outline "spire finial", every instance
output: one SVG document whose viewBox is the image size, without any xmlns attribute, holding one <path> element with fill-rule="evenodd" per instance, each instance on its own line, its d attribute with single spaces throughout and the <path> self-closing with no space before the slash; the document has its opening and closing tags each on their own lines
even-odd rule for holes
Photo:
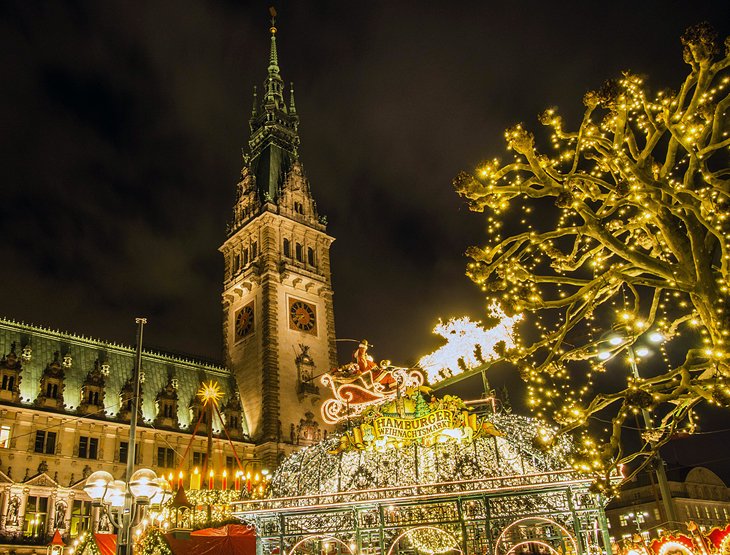
<svg viewBox="0 0 730 555">
<path fill-rule="evenodd" d="M 269 12 L 271 16 L 271 29 L 272 35 L 276 33 L 275 21 L 276 21 L 277 12 L 274 6 L 270 6 L 269 8 Z"/>
<path fill-rule="evenodd" d="M 277 49 L 276 46 L 276 35 L 277 29 L 275 25 L 277 12 L 275 8 L 272 5 L 269 9 L 271 17 L 271 25 L 270 29 L 271 37 L 271 45 L 269 67 L 269 73 L 279 73 Z"/>
</svg>

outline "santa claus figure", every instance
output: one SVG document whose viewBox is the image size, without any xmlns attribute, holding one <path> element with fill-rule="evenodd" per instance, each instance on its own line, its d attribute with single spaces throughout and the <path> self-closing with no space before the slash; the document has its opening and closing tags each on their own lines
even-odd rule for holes
<svg viewBox="0 0 730 555">
<path fill-rule="evenodd" d="M 372 377 L 373 383 L 379 383 L 387 389 L 391 389 L 395 384 L 395 380 L 388 369 L 382 368 L 375 363 L 373 357 L 367 353 L 370 345 L 367 340 L 363 340 L 358 346 L 357 350 L 352 354 L 355 360 L 358 368 L 358 372 L 362 375 L 369 372 Z"/>
</svg>

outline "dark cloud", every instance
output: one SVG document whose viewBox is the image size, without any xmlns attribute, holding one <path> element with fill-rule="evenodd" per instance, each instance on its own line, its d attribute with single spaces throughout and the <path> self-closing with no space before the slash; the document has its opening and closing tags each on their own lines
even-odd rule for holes
<svg viewBox="0 0 730 555">
<path fill-rule="evenodd" d="M 185 1 L 29 2 L 17 0 L 0 6 L 0 60 L 4 78 L 0 93 L 0 150 L 4 167 L 0 224 L 3 269 L 0 314 L 32 322 L 132 343 L 135 315 L 148 316 L 148 340 L 162 348 L 220 358 L 220 299 L 222 263 L 217 247 L 223 242 L 247 134 L 252 87 L 263 82 L 268 52 L 267 3 Z M 301 121 L 302 158 L 321 212 L 329 216 L 331 234 L 337 238 L 332 250 L 338 336 L 374 341 L 377 355 L 410 364 L 435 344 L 429 332 L 438 317 L 466 314 L 483 316 L 484 299 L 463 275 L 465 247 L 483 241 L 483 216 L 469 213 L 451 190 L 451 177 L 485 159 L 503 155 L 502 130 L 521 119 L 533 127 L 538 111 L 557 104 L 570 120 L 579 118 L 582 94 L 626 68 L 649 74 L 653 86 L 676 85 L 684 72 L 679 37 L 686 26 L 707 19 L 727 35 L 728 6 L 715 2 L 563 2 L 460 2 L 296 2 L 280 4 L 279 54 L 284 79 L 294 82 Z"/>
</svg>

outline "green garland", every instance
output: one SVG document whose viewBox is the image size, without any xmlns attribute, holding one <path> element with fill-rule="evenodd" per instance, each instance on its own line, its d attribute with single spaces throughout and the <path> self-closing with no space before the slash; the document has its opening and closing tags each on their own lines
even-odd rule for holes
<svg viewBox="0 0 730 555">
<path fill-rule="evenodd" d="M 74 555 L 101 555 L 101 553 L 93 538 L 93 534 L 89 533 L 86 533 L 83 539 L 74 550 Z"/>
<path fill-rule="evenodd" d="M 167 543 L 161 530 L 157 528 L 151 528 L 140 541 L 140 553 L 143 555 L 173 555 L 172 551 Z"/>
</svg>

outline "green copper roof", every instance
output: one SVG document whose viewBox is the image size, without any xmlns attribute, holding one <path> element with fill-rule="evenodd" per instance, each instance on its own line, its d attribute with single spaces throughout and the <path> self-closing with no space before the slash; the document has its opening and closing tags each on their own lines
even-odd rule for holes
<svg viewBox="0 0 730 555">
<path fill-rule="evenodd" d="M 267 77 L 264 83 L 264 93 L 259 101 L 258 97 L 254 88 L 254 104 L 249 124 L 251 135 L 249 142 L 248 164 L 255 177 L 260 200 L 265 201 L 275 201 L 284 178 L 291 167 L 298 159 L 298 149 L 300 140 L 298 134 L 298 119 L 294 102 L 293 86 L 290 90 L 289 107 L 284 98 L 284 83 L 280 74 L 276 38 L 277 30 L 272 21 L 271 34 L 271 42 Z"/>
<path fill-rule="evenodd" d="M 40 379 L 44 369 L 54 358 L 54 353 L 58 351 L 62 357 L 71 357 L 66 360 L 63 398 L 67 412 L 75 411 L 79 405 L 82 384 L 96 361 L 108 362 L 109 372 L 105 379 L 105 405 L 107 418 L 115 418 L 119 410 L 119 394 L 126 381 L 130 378 L 134 366 L 135 350 L 130 347 L 7 320 L 0 319 L 0 357 L 9 353 L 13 342 L 22 364 L 20 389 L 21 403 L 31 406 L 39 393 Z M 224 393 L 223 405 L 234 392 L 235 383 L 229 370 L 225 368 L 154 352 L 144 351 L 142 362 L 143 381 L 142 385 L 143 415 L 146 422 L 151 422 L 156 416 L 155 396 L 167 385 L 169 376 L 176 379 L 178 399 L 178 415 L 181 430 L 191 425 L 190 403 L 203 381 L 217 381 Z M 24 347 L 30 347 L 26 357 L 21 356 Z M 244 432 L 247 433 L 247 425 L 243 422 Z M 217 419 L 214 424 L 214 431 L 218 423 Z"/>
</svg>

